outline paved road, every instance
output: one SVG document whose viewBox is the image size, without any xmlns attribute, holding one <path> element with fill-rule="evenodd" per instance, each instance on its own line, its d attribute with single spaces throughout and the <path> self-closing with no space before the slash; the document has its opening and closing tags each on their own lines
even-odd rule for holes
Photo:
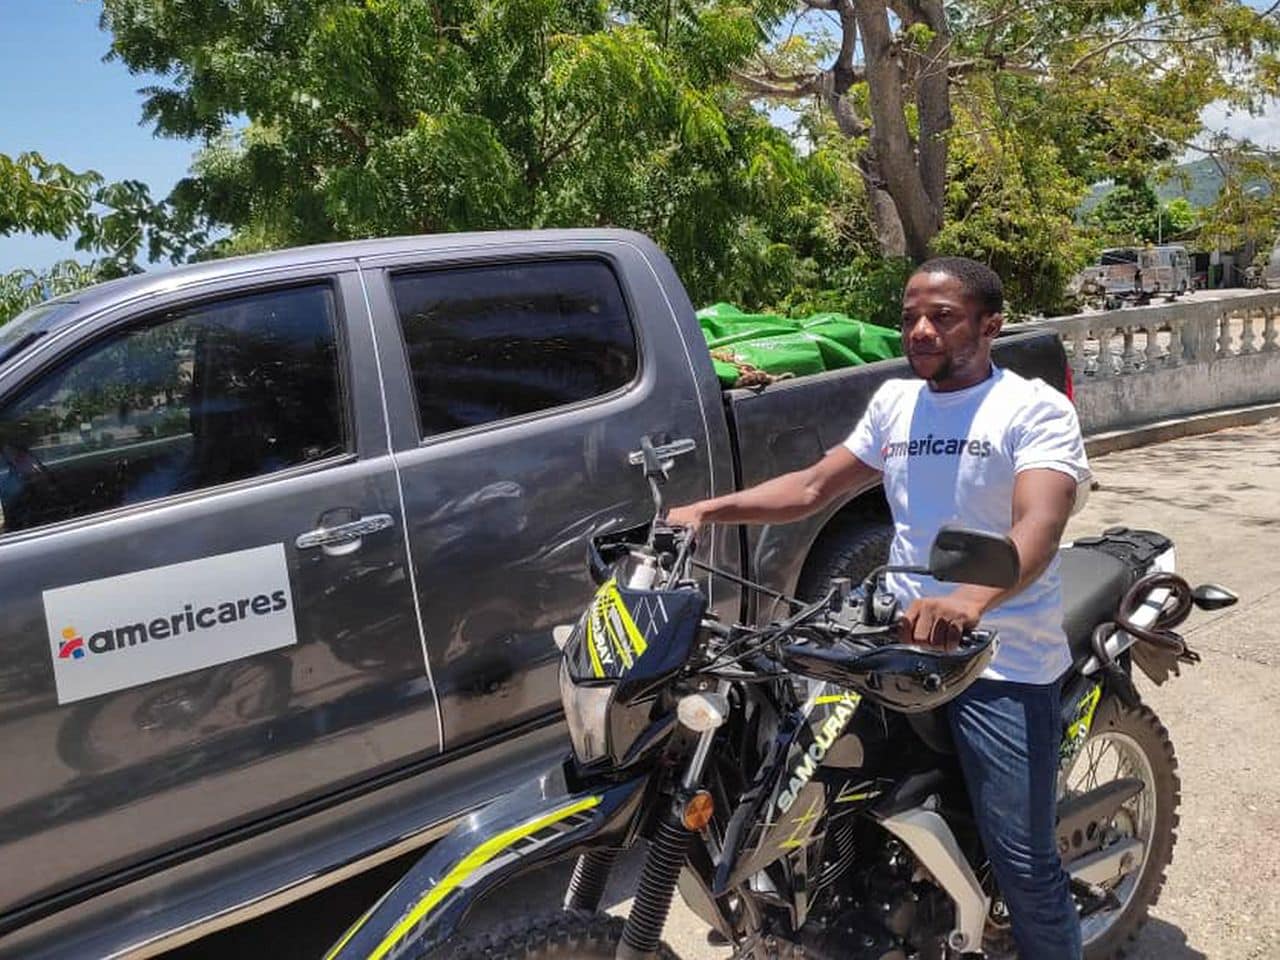
<svg viewBox="0 0 1280 960">
<path fill-rule="evenodd" d="M 1280 753 L 1275 746 L 1280 724 L 1280 651 L 1271 632 L 1280 615 L 1280 421 L 1099 457 L 1093 466 L 1101 485 L 1067 533 L 1076 537 L 1116 524 L 1159 529 L 1177 540 L 1180 569 L 1194 582 L 1219 581 L 1242 593 L 1240 606 L 1216 615 L 1197 614 L 1186 636 L 1205 659 L 1160 690 L 1140 679 L 1143 696 L 1168 726 L 1179 755 L 1183 787 L 1182 824 L 1166 890 L 1132 956 L 1141 960 L 1269 960 L 1280 957 L 1280 810 L 1275 795 L 1280 786 Z M 403 866 L 393 866 L 297 906 L 278 917 L 220 935 L 172 955 L 169 960 L 200 960 L 232 956 L 315 957 Z M 567 880 L 565 868 L 553 868 L 524 880 L 485 911 L 478 923 L 499 921 L 555 906 Z M 678 903 L 666 936 L 684 960 L 718 960 L 728 954 L 706 946 L 700 924 Z M 625 911 L 637 879 L 634 859 L 615 878 L 608 899 L 614 911 Z"/>
</svg>

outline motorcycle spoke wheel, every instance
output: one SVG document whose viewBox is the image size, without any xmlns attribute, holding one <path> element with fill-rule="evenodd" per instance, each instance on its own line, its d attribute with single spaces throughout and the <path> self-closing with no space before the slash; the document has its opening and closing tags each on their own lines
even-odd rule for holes
<svg viewBox="0 0 1280 960">
<path fill-rule="evenodd" d="M 1147 919 L 1148 910 L 1158 899 L 1176 840 L 1177 812 L 1180 796 L 1176 757 L 1167 732 L 1153 712 L 1145 704 L 1131 710 L 1113 699 L 1100 709 L 1091 733 L 1060 777 L 1061 796 L 1073 796 L 1121 779 L 1134 778 L 1143 783 L 1143 790 L 1123 804 L 1104 826 L 1101 849 L 1132 838 L 1143 842 L 1143 861 L 1117 880 L 1103 885 L 1116 897 L 1119 907 L 1100 909 L 1081 919 L 1086 960 L 1111 960 L 1122 955 Z"/>
</svg>

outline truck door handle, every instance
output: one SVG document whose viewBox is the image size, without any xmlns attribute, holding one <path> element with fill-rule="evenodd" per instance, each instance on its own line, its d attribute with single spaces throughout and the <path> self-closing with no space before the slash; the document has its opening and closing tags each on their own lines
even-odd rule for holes
<svg viewBox="0 0 1280 960">
<path fill-rule="evenodd" d="M 328 527 L 320 527 L 299 535 L 294 543 L 299 550 L 323 547 L 327 555 L 341 555 L 358 548 L 361 538 L 367 535 L 394 527 L 393 517 L 388 514 L 373 514 L 351 522 Z"/>
<path fill-rule="evenodd" d="M 692 452 L 696 449 L 696 442 L 690 438 L 683 438 L 659 445 L 654 445 L 653 451 L 660 461 L 664 461 L 664 468 L 669 470 L 670 464 L 666 462 L 677 456 Z M 644 464 L 644 451 L 633 451 L 628 454 L 628 462 L 634 466 Z"/>
</svg>

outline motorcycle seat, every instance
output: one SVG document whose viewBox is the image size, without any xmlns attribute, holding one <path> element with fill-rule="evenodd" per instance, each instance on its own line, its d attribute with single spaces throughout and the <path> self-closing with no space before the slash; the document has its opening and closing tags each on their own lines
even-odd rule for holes
<svg viewBox="0 0 1280 960">
<path fill-rule="evenodd" d="M 1074 665 L 1079 666 L 1092 655 L 1091 637 L 1096 624 L 1114 618 L 1125 593 L 1135 580 L 1134 570 L 1122 561 L 1102 551 L 1080 547 L 1069 547 L 1060 551 L 1060 569 L 1063 603 L 1063 625 L 1069 644 Z"/>
</svg>

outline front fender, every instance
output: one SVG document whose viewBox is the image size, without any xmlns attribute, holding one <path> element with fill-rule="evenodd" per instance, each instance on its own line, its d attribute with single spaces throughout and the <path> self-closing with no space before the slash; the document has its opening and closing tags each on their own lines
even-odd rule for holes
<svg viewBox="0 0 1280 960">
<path fill-rule="evenodd" d="M 557 767 L 470 815 L 434 846 L 345 933 L 326 955 L 324 960 L 398 960 L 411 948 L 424 952 L 446 941 L 456 931 L 469 910 L 489 890 L 530 867 L 593 847 L 619 846 L 630 840 L 649 779 L 648 775 L 595 790 L 572 791 L 567 787 L 563 767 Z"/>
</svg>

